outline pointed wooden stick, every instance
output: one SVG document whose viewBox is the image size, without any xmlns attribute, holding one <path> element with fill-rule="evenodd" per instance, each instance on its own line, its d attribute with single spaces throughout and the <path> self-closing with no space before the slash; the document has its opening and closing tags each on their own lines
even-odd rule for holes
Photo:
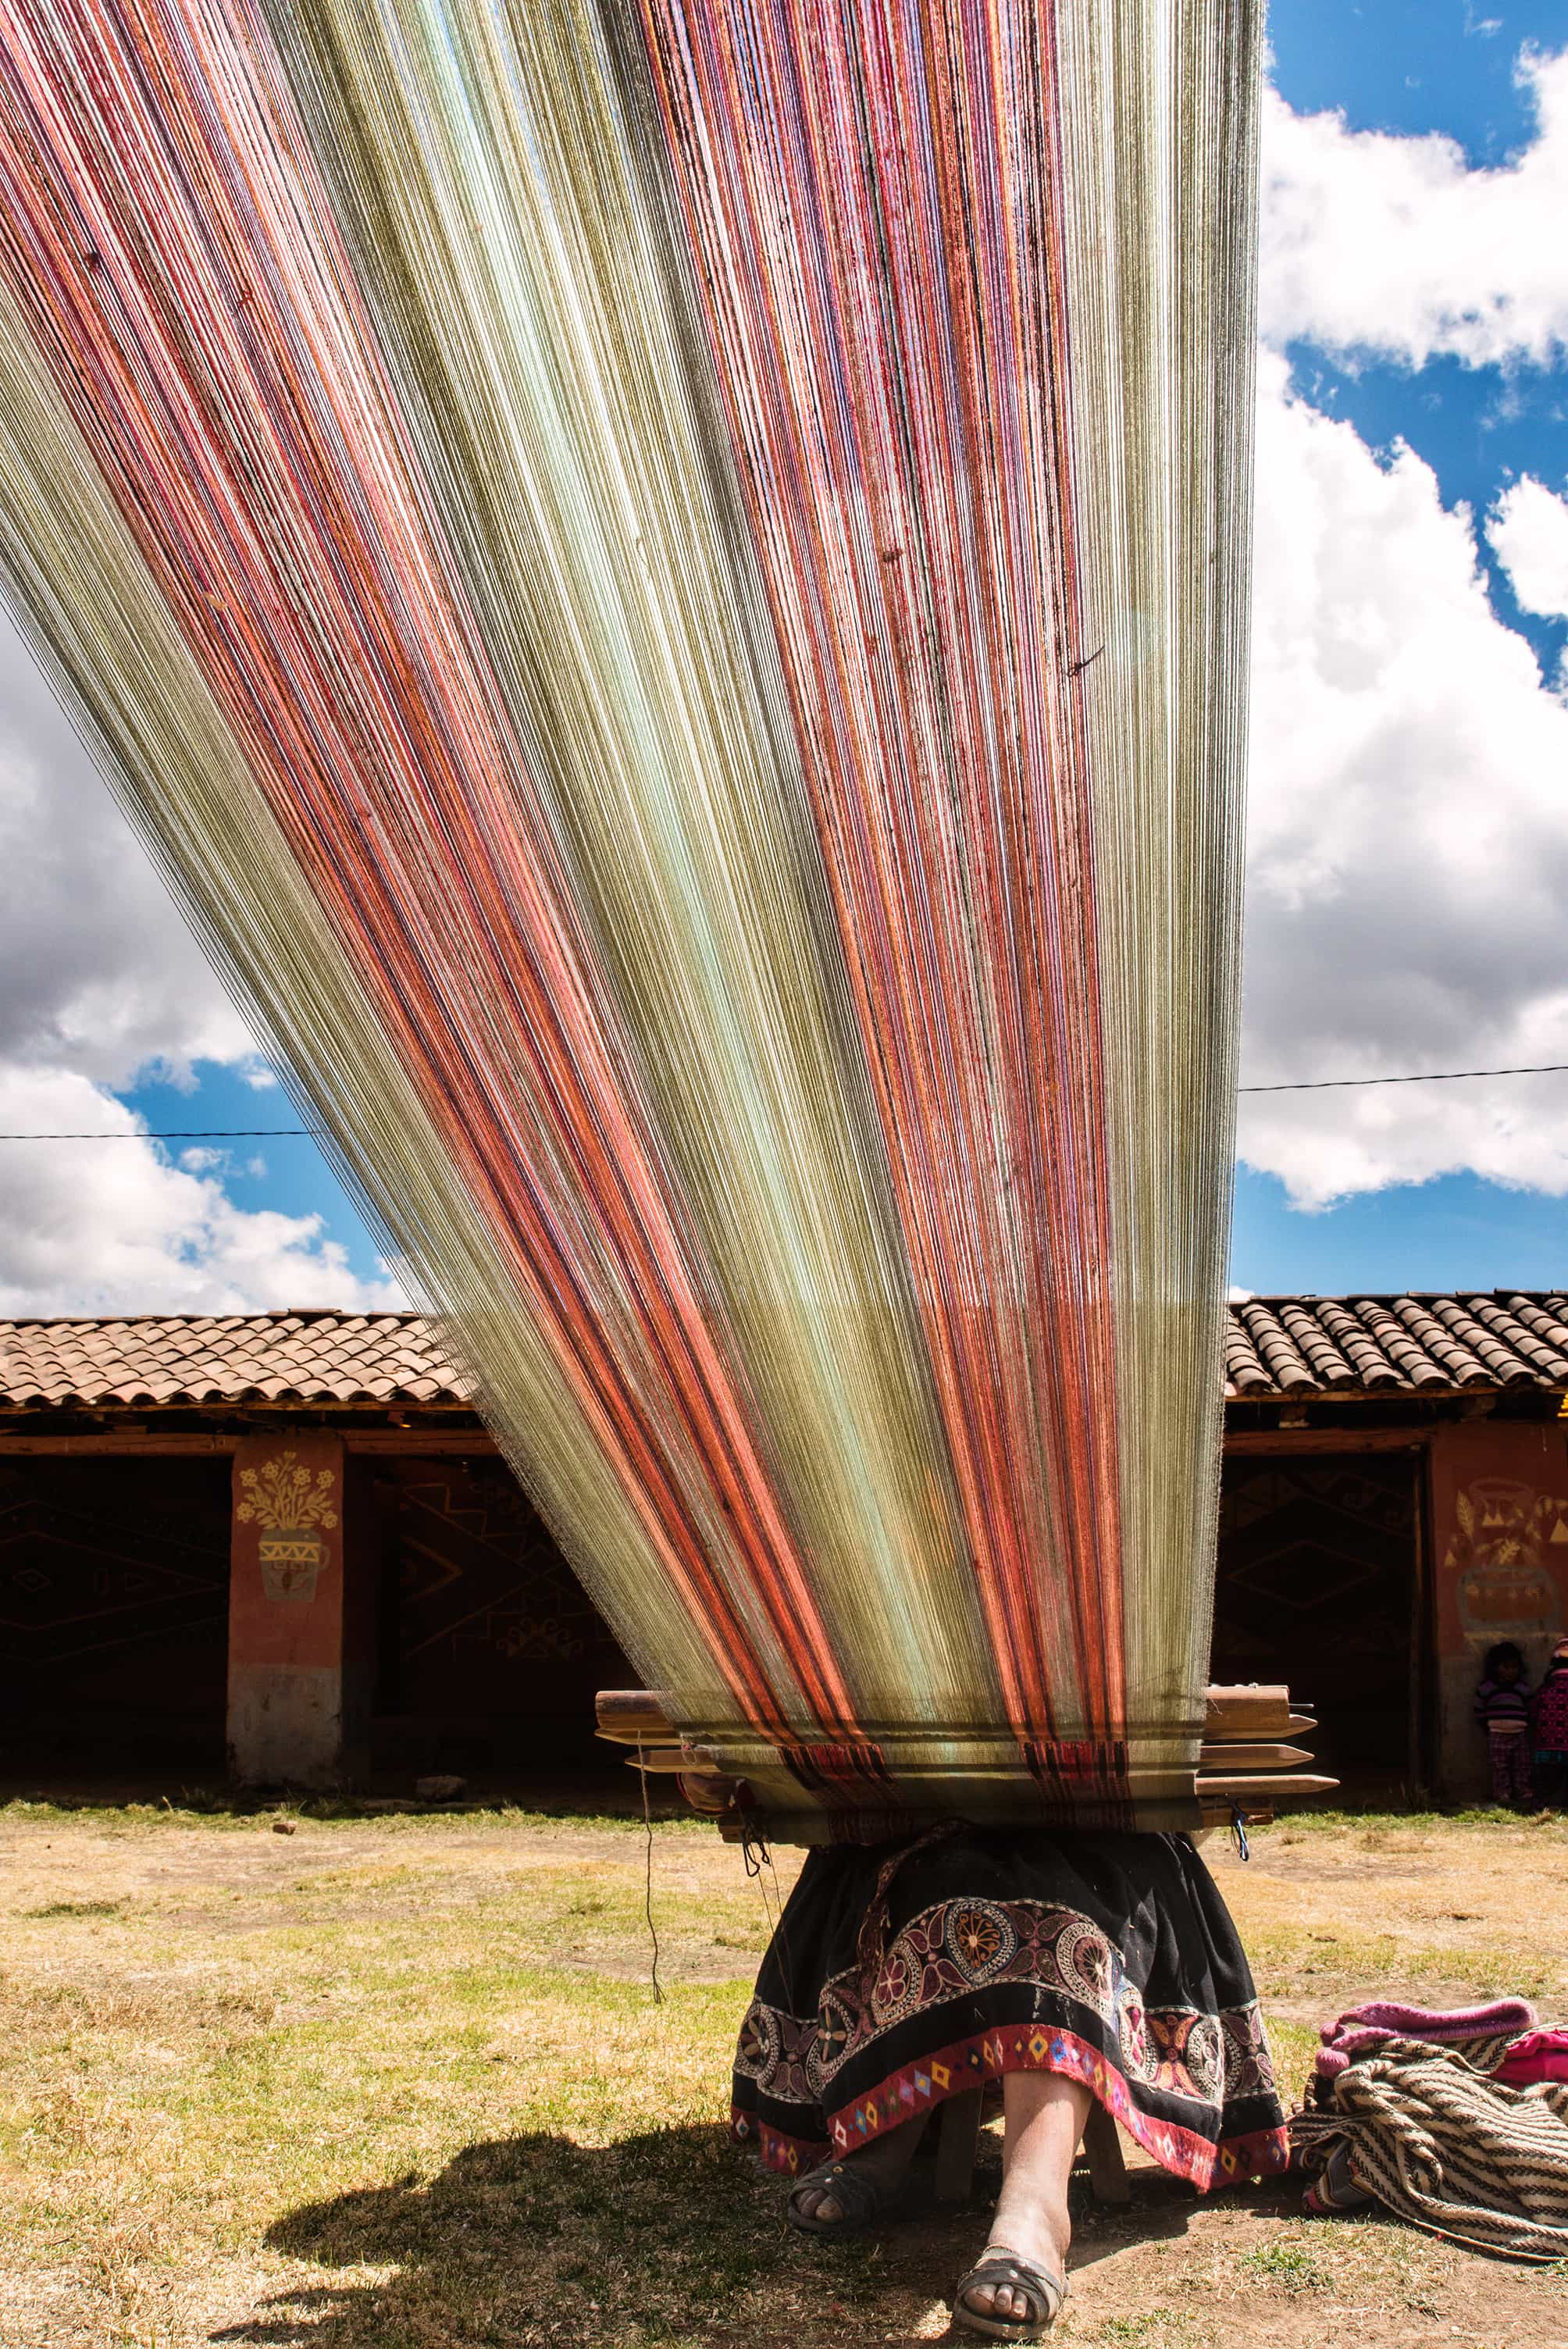
<svg viewBox="0 0 1568 2349">
<path fill-rule="evenodd" d="M 1202 1745 L 1200 1758 L 1200 1769 L 1229 1771 L 1263 1770 L 1289 1770 L 1314 1758 L 1308 1748 L 1286 1744 L 1222 1742 Z"/>
</svg>

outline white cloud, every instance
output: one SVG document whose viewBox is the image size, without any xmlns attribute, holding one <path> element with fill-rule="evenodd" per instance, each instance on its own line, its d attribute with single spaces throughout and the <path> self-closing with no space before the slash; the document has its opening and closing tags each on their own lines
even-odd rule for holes
<svg viewBox="0 0 1568 2349">
<path fill-rule="evenodd" d="M 138 1122 L 124 1105 L 78 1073 L 14 1067 L 0 1067 L 0 1132 L 107 1133 L 131 1138 L 93 1143 L 0 1143 L 0 1311 L 7 1315 L 148 1311 L 232 1312 L 284 1303 L 395 1310 L 404 1300 L 393 1284 L 357 1280 L 337 1245 L 323 1237 L 321 1218 L 239 1210 L 210 1173 L 171 1164 L 139 1133 Z"/>
<path fill-rule="evenodd" d="M 166 886 L 122 818 L 26 648 L 0 613 L 0 1062 L 72 1069 L 108 1085 L 124 1085 L 150 1062 L 185 1079 L 195 1058 L 254 1059 L 253 1043 L 169 898 Z"/>
<path fill-rule="evenodd" d="M 1436 476 L 1408 448 L 1380 462 L 1353 431 L 1288 396 L 1284 364 L 1265 353 L 1261 372 L 1245 1073 L 1254 1081 L 1568 1061 L 1568 959 L 1562 949 L 1568 894 L 1568 713 L 1522 637 L 1501 624 L 1488 605 L 1470 513 L 1444 510 Z M 1561 227 L 1568 209 L 1568 59 L 1522 56 L 1518 68 L 1535 107 L 1536 138 L 1511 166 L 1472 171 L 1453 141 L 1349 130 L 1339 116 L 1298 117 L 1271 94 L 1265 116 L 1262 321 L 1267 336 L 1421 363 L 1441 353 L 1475 364 L 1558 361 L 1568 340 L 1568 284 Z M 1296 1206 L 1461 1169 L 1559 1195 L 1568 1190 L 1568 1077 L 1264 1096 L 1242 1102 L 1242 1150 L 1249 1163 L 1282 1176 Z M 1486 528 L 1523 609 L 1568 616 L 1568 503 L 1529 477 L 1504 492 Z"/>
<path fill-rule="evenodd" d="M 1568 502 L 1528 474 L 1504 491 L 1487 526 L 1490 542 L 1507 572 L 1521 607 L 1532 614 L 1568 618 Z"/>
<path fill-rule="evenodd" d="M 187 1085 L 198 1059 L 233 1062 L 258 1090 L 276 1083 L 170 901 L 167 887 L 120 815 L 26 648 L 0 615 L 0 1132 L 136 1133 L 137 1122 L 109 1091 L 150 1069 Z M 394 1286 L 357 1279 L 339 1246 L 324 1238 L 320 1218 L 240 1209 L 224 1192 L 225 1154 L 196 1147 L 176 1167 L 145 1140 L 96 1143 L 0 1142 L 0 1310 L 10 1314 L 114 1310 L 237 1310 L 302 1303 L 392 1308 L 402 1301 Z"/>
<path fill-rule="evenodd" d="M 1289 397 L 1284 361 L 1265 355 L 1261 373 L 1245 1074 L 1254 1081 L 1568 1060 L 1568 709 L 1543 686 L 1530 647 L 1492 616 L 1480 571 L 1470 515 L 1444 510 L 1433 471 L 1408 449 L 1381 464 L 1352 429 Z M 1243 1101 L 1242 1153 L 1251 1164 L 1281 1175 L 1297 1206 L 1465 1167 L 1506 1183 L 1568 1192 L 1568 1076 L 1282 1095 Z"/>
<path fill-rule="evenodd" d="M 1437 133 L 1420 138 L 1349 129 L 1339 114 L 1296 115 L 1273 92 L 1264 98 L 1262 313 L 1264 334 L 1277 345 L 1299 336 L 1332 350 L 1377 352 L 1417 365 L 1444 352 L 1472 365 L 1519 360 L 1550 364 L 1568 344 L 1568 272 L 1563 264 L 1563 225 L 1568 217 L 1568 51 L 1553 58 L 1524 52 L 1517 68 L 1533 103 L 1538 135 L 1514 161 L 1499 169 L 1471 169 L 1457 143 Z"/>
</svg>

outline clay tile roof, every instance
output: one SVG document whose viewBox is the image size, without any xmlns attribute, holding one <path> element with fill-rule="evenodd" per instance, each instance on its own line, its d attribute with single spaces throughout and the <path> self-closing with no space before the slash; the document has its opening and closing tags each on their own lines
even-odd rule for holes
<svg viewBox="0 0 1568 2349">
<path fill-rule="evenodd" d="M 433 1323 L 416 1314 L 356 1315 L 321 1310 L 232 1316 L 140 1316 L 119 1319 L 0 1320 L 0 1409 L 123 1409 L 135 1406 L 230 1406 L 249 1402 L 301 1405 L 411 1402 L 468 1405 L 472 1388 L 452 1361 Z"/>
<path fill-rule="evenodd" d="M 1499 1291 L 1489 1294 L 1430 1295 L 1403 1294 L 1381 1298 L 1254 1298 L 1230 1306 L 1225 1391 L 1233 1400 L 1266 1400 L 1347 1393 L 1423 1395 L 1528 1388 L 1553 1391 L 1568 1384 L 1568 1301 L 1554 1294 Z"/>
<path fill-rule="evenodd" d="M 311 1309 L 267 1314 L 0 1320 L 0 1411 L 187 1407 L 388 1405 L 472 1406 L 472 1386 L 452 1360 L 438 1325 L 417 1314 L 359 1315 Z M 1568 1388 L 1568 1300 L 1553 1292 L 1253 1299 L 1229 1307 L 1224 1388 L 1233 1400 L 1264 1401 L 1350 1395 L 1440 1396 L 1458 1392 Z"/>
</svg>

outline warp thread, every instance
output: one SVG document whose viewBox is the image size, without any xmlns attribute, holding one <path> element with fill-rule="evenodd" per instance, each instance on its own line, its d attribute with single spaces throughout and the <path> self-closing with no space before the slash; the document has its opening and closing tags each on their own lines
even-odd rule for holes
<svg viewBox="0 0 1568 2349">
<path fill-rule="evenodd" d="M 624 1648 L 769 1813 L 873 1807 L 1026 1817 L 1040 1770 L 1067 1811 L 1108 1798 L 1068 1766 L 1081 1749 L 1119 1755 L 1112 1795 L 1138 1825 L 1185 1824 L 1208 1644 L 1235 1057 L 1250 509 L 1258 0 L 641 0 L 497 9 L 486 0 L 8 0 L 0 33 L 0 572 L 27 636 L 269 1049 L 285 1061 L 414 1289 L 441 1309 L 504 1448 Z M 777 1764 L 789 1743 L 833 1759 L 818 1794 Z"/>
</svg>

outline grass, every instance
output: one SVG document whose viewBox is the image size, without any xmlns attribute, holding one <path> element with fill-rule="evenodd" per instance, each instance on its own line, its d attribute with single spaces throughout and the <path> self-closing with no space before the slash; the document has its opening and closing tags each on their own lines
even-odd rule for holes
<svg viewBox="0 0 1568 2349">
<path fill-rule="evenodd" d="M 1189 2313 L 1159 2307 L 1136 2315 L 1109 2317 L 1101 2321 L 1090 2337 L 1096 2344 L 1105 2344 L 1105 2349 L 1187 2349 L 1195 2341 L 1194 2320 Z"/>
<path fill-rule="evenodd" d="M 1242 2255 L 1238 2265 L 1248 2277 L 1291 2294 L 1326 2289 L 1332 2279 L 1316 2251 L 1304 2242 L 1283 2238 L 1257 2245 Z"/>
<path fill-rule="evenodd" d="M 732 2153 L 723 2128 L 733 2036 L 769 1921 L 762 1889 L 705 1826 L 685 1819 L 655 1826 L 654 1879 L 665 2001 L 651 1998 L 641 1822 L 500 1807 L 397 1814 L 335 1806 L 290 1810 L 293 1835 L 273 1834 L 274 1809 L 27 1804 L 0 1806 L 0 2340 L 6 2349 L 188 2349 L 248 2342 L 300 2349 L 823 2349 L 829 2342 L 941 2338 L 945 2289 L 977 2248 L 984 2214 L 925 2220 L 859 2245 L 802 2241 L 782 2225 L 779 2189 Z M 1508 2338 L 1519 2349 L 1568 2339 L 1563 2280 L 1498 2267 L 1382 2221 L 1306 2226 L 1289 2188 L 1198 2201 L 1161 2173 L 1138 2168 L 1130 2212 L 1086 2204 L 1078 2217 L 1073 2293 L 1057 2331 L 1064 2342 L 1182 2349 L 1333 2336 L 1343 2343 Z M 1568 1837 L 1516 1824 L 1360 1818 L 1298 1823 L 1258 1837 L 1250 1870 L 1216 1853 L 1215 1867 L 1253 1949 L 1286 2077 L 1305 2076 L 1319 2019 L 1369 1986 L 1408 1995 L 1466 1994 L 1559 1970 Z M 1446 2329 L 1456 2306 L 1483 2292 L 1494 2333 Z"/>
</svg>

